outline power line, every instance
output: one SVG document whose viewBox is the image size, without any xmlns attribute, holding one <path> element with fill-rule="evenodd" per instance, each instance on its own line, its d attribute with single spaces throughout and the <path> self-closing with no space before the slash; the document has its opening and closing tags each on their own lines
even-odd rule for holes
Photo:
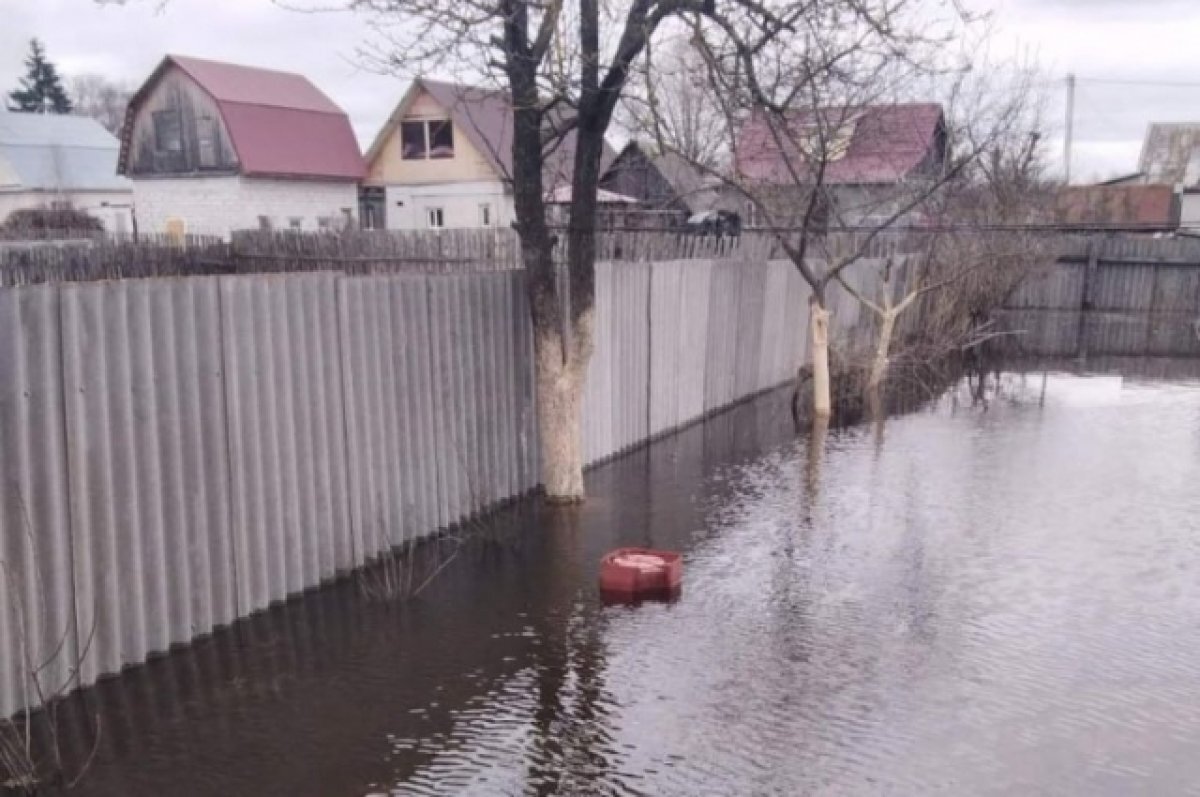
<svg viewBox="0 0 1200 797">
<path fill-rule="evenodd" d="M 1133 86 L 1200 89 L 1200 82 L 1176 81 L 1146 80 L 1110 78 L 1096 78 L 1076 76 L 1076 81 L 1096 84 L 1126 86 Z"/>
</svg>

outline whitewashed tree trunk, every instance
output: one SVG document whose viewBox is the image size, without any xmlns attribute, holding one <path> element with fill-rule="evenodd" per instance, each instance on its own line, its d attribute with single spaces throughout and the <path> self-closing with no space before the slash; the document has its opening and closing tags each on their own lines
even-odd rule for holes
<svg viewBox="0 0 1200 797">
<path fill-rule="evenodd" d="M 878 397 L 887 375 L 891 342 L 893 338 L 899 310 L 894 308 L 889 308 L 882 312 L 876 348 L 872 361 L 867 384 L 868 395 Z"/>
<path fill-rule="evenodd" d="M 547 501 L 554 503 L 575 503 L 584 501 L 582 425 L 582 402 L 588 360 L 591 354 L 592 314 L 587 312 L 576 325 L 569 354 L 564 363 L 561 335 L 553 330 L 539 330 L 535 339 L 536 383 L 542 480 Z"/>
<path fill-rule="evenodd" d="M 813 389 L 813 411 L 814 419 L 828 419 L 832 413 L 831 380 L 829 361 L 829 330 L 830 312 L 815 300 L 810 306 L 810 331 Z"/>
</svg>

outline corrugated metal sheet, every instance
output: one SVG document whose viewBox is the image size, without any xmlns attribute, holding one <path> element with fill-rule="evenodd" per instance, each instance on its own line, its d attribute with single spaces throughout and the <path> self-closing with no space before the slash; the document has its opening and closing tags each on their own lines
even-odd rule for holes
<svg viewBox="0 0 1200 797">
<path fill-rule="evenodd" d="M 1082 303 L 1085 266 L 1081 263 L 1059 263 L 1054 266 L 1027 278 L 1015 291 L 1006 304 L 1010 309 L 1033 309 L 1038 308 L 1062 310 L 1077 310 Z"/>
<path fill-rule="evenodd" d="M 680 292 L 680 362 L 677 425 L 688 423 L 701 417 L 707 412 L 706 387 L 709 366 L 707 356 L 710 302 L 714 265 L 712 261 L 688 261 L 682 266 Z"/>
<path fill-rule="evenodd" d="M 55 287 L 35 287 L 0 291 L 0 432 L 0 562 L 0 719 L 35 701 L 35 690 L 29 675 L 45 664 L 38 680 L 51 695 L 68 683 L 77 657 L 72 584 L 70 526 L 59 331 L 59 298 Z"/>
<path fill-rule="evenodd" d="M 119 141 L 95 120 L 83 116 L 51 114 L 11 113 L 0 111 L 0 184 L 10 180 L 26 190 L 67 190 L 132 191 L 132 182 L 116 174 Z"/>
<path fill-rule="evenodd" d="M 687 264 L 681 261 L 668 261 L 650 265 L 650 372 L 653 378 L 649 399 L 650 422 L 648 432 L 652 436 L 661 434 L 680 425 L 680 392 L 684 363 L 682 316 L 685 297 L 683 289 L 683 270 Z"/>
<path fill-rule="evenodd" d="M 712 412 L 728 404 L 734 396 L 737 334 L 737 313 L 740 291 L 739 273 L 737 264 L 727 261 L 720 261 L 713 264 L 709 301 L 705 392 L 706 412 Z"/>
<path fill-rule="evenodd" d="M 236 618 L 230 544 L 229 479 L 219 297 L 215 279 L 189 279 L 66 284 L 62 286 L 63 361 L 72 501 L 75 588 L 81 638 L 96 634 L 82 669 L 86 680 L 143 660 L 148 652 L 163 651 Z"/>
<path fill-rule="evenodd" d="M 247 614 L 321 582 L 355 563 L 349 510 L 344 403 L 340 365 L 335 274 L 314 274 L 220 278 L 232 493 L 233 555 L 238 586 L 238 614 Z"/>
<path fill-rule="evenodd" d="M 362 564 L 388 547 L 434 531 L 535 486 L 538 480 L 532 344 L 523 273 L 343 277 L 321 273 L 68 284 L 0 291 L 0 453 L 6 491 L 0 523 L 7 590 L 18 597 L 0 604 L 0 710 L 6 715 L 29 702 L 20 676 L 26 649 L 39 663 L 65 639 L 61 656 L 44 673 L 57 689 L 95 628 L 81 677 L 87 683 Z M 789 264 L 682 262 L 601 264 L 597 272 L 596 347 L 585 397 L 585 442 L 588 461 L 604 458 L 791 376 L 798 358 L 805 291 Z M 26 513 L 35 535 L 22 533 Z"/>
<path fill-rule="evenodd" d="M 612 370 L 613 352 L 613 263 L 602 262 L 596 264 L 593 327 L 594 350 L 589 365 L 583 400 L 583 439 L 584 459 L 589 464 L 597 462 L 612 454 L 616 450 L 613 434 L 613 417 L 609 409 L 613 392 Z"/>
</svg>

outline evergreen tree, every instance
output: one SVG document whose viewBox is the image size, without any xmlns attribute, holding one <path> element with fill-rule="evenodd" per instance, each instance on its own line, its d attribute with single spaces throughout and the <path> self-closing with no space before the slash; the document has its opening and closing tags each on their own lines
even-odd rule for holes
<svg viewBox="0 0 1200 797">
<path fill-rule="evenodd" d="M 27 70 L 27 75 L 19 80 L 20 88 L 9 93 L 10 109 L 14 111 L 44 113 L 66 114 L 72 112 L 72 103 L 62 83 L 54 64 L 47 60 L 43 46 L 36 38 L 30 42 L 30 53 L 25 62 Z"/>
</svg>

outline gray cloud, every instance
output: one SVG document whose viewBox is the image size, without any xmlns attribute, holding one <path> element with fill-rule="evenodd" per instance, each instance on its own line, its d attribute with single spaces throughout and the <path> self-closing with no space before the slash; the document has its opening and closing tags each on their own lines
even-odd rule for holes
<svg viewBox="0 0 1200 797">
<path fill-rule="evenodd" d="M 406 86 L 404 80 L 372 74 L 357 64 L 356 52 L 373 37 L 366 19 L 349 13 L 296 13 L 264 0 L 130 0 L 121 4 L 101 4 L 91 0 L 2 0 L 4 21 L 0 28 L 0 89 L 11 89 L 18 77 L 29 37 L 44 38 L 50 54 L 66 73 L 98 72 L 134 83 L 141 81 L 165 53 L 174 52 L 303 72 L 347 110 L 365 147 L 370 141 Z M 1200 49 L 1195 46 L 1196 31 L 1200 30 L 1200 3 L 1190 0 L 970 0 L 977 9 L 992 11 L 996 37 L 993 53 L 1034 55 L 1045 72 L 1050 155 L 1060 163 L 1063 110 L 1063 78 L 1068 71 L 1080 74 L 1074 171 L 1081 178 L 1130 171 L 1135 166 L 1144 130 L 1151 121 L 1188 121 L 1200 119 L 1200 88 L 1095 83 L 1087 78 L 1141 81 L 1200 81 Z"/>
</svg>

